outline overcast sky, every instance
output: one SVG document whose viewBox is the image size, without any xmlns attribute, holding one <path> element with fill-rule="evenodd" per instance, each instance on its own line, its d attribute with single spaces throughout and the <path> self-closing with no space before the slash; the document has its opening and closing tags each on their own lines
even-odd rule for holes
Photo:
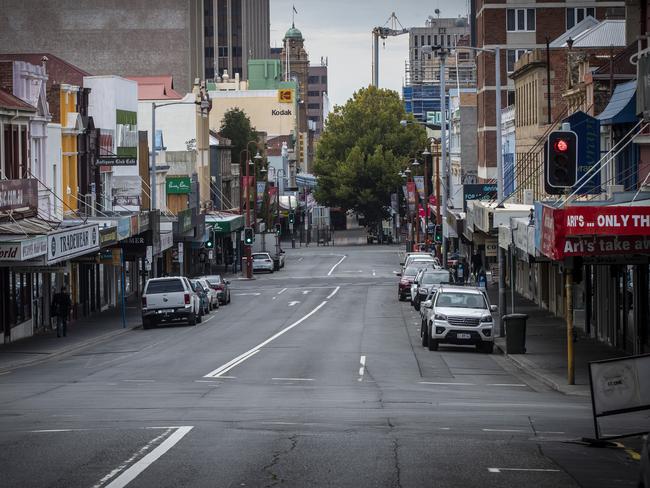
<svg viewBox="0 0 650 488">
<path fill-rule="evenodd" d="M 441 10 L 440 17 L 466 16 L 466 0 L 271 0 L 271 46 L 281 47 L 284 34 L 291 25 L 293 4 L 296 8 L 295 25 L 302 32 L 311 64 L 319 64 L 321 57 L 328 58 L 329 94 L 331 104 L 343 104 L 359 88 L 370 84 L 372 60 L 372 27 L 384 25 L 394 11 L 404 28 L 423 26 L 428 16 L 433 15 L 436 8 Z M 401 93 L 401 89 L 408 48 L 408 34 L 386 39 L 384 48 L 380 40 L 380 87 L 393 89 Z"/>
</svg>

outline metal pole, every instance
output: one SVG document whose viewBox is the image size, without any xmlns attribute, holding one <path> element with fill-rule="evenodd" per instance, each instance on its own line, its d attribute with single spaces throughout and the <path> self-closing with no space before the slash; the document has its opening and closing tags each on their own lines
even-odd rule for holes
<svg viewBox="0 0 650 488">
<path fill-rule="evenodd" d="M 152 102 L 152 127 L 151 131 L 152 145 L 151 156 L 150 154 L 151 163 L 150 180 L 151 190 L 150 194 L 151 196 L 150 209 L 152 210 L 156 208 L 157 200 L 157 185 L 156 162 L 156 146 L 155 141 L 156 119 L 156 106 L 155 102 Z"/>
<path fill-rule="evenodd" d="M 548 35 L 546 38 L 546 61 L 547 67 L 546 71 L 547 77 L 547 124 L 552 124 L 551 99 L 551 82 L 550 78 L 551 72 L 550 74 L 551 69 L 550 64 L 550 41 Z"/>
<path fill-rule="evenodd" d="M 436 144 L 436 225 L 441 225 L 441 211 L 440 202 L 441 198 L 440 177 L 440 158 L 438 150 L 438 144 Z M 436 254 L 440 259 L 442 256 L 438 244 L 436 242 L 436 248 L 437 252 Z M 434 236 L 435 239 L 435 233 Z"/>
<path fill-rule="evenodd" d="M 503 319 L 503 315 L 507 315 L 506 288 L 505 284 L 506 270 L 505 271 L 506 261 L 505 250 L 500 246 L 498 246 L 498 270 L 499 274 L 498 279 L 498 307 L 500 336 L 502 337 L 506 335 Z"/>
<path fill-rule="evenodd" d="M 372 84 L 373 86 L 378 87 L 379 67 L 379 36 L 377 32 L 373 32 L 373 51 Z"/>
<path fill-rule="evenodd" d="M 426 245 L 428 244 L 429 228 L 429 174 L 428 170 L 429 164 L 429 156 L 425 156 L 424 161 L 424 178 L 425 176 L 424 187 L 425 223 L 424 240 Z"/>
<path fill-rule="evenodd" d="M 440 52 L 441 61 L 440 66 L 440 96 L 441 118 L 442 169 L 442 173 L 445 179 L 445 183 L 443 186 L 443 190 L 442 213 L 440 225 L 442 225 L 442 221 L 446 220 L 447 208 L 448 177 L 447 162 L 446 129 L 447 120 L 446 119 L 446 88 L 445 84 L 446 80 L 446 60 L 447 52 L 444 47 Z M 444 234 L 444 225 L 441 229 L 443 234 L 442 245 L 442 264 L 446 269 L 447 265 L 447 240 Z"/>
<path fill-rule="evenodd" d="M 248 150 L 246 150 L 247 158 L 245 163 L 246 167 L 246 222 L 246 226 L 250 228 L 251 226 L 250 203 L 250 185 L 249 156 Z M 251 245 L 245 245 L 246 265 L 246 270 L 247 278 L 250 279 L 252 278 Z"/>
<path fill-rule="evenodd" d="M 575 385 L 574 353 L 573 338 L 573 313 L 572 290 L 572 270 L 568 268 L 565 268 L 565 283 L 566 305 L 566 323 L 567 345 L 567 379 L 569 385 Z"/>
<path fill-rule="evenodd" d="M 497 183 L 497 198 L 499 203 L 503 201 L 504 196 L 503 191 L 503 184 L 502 151 L 501 128 L 501 79 L 500 56 L 500 47 L 496 46 L 494 51 L 495 53 L 495 72 L 496 98 L 495 102 L 496 108 L 495 112 L 496 118 L 496 141 Z"/>
</svg>

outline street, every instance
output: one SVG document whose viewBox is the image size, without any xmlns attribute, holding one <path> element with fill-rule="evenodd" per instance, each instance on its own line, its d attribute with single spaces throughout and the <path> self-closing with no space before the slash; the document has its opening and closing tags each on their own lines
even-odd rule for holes
<svg viewBox="0 0 650 488">
<path fill-rule="evenodd" d="M 0 485 L 4 487 L 265 487 L 276 486 L 299 487 L 602 487 L 635 486 L 638 466 L 623 449 L 592 449 L 578 441 L 593 432 L 590 399 L 557 393 L 517 369 L 501 355 L 477 353 L 473 348 L 443 347 L 433 353 L 420 346 L 419 318 L 408 302 L 397 302 L 398 247 L 392 246 L 288 248 L 285 270 L 232 282 L 232 304 L 220 308 L 195 327 L 171 326 L 148 330 L 137 329 L 63 357 L 0 374 Z"/>
</svg>

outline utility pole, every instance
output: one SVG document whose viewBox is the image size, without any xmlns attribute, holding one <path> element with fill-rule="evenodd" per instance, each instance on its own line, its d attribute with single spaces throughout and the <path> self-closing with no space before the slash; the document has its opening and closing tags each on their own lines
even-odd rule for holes
<svg viewBox="0 0 650 488">
<path fill-rule="evenodd" d="M 448 183 L 447 152 L 446 141 L 446 126 L 447 122 L 446 117 L 446 63 L 446 58 L 448 54 L 447 48 L 443 47 L 438 50 L 438 55 L 440 58 L 440 97 L 441 119 L 441 140 L 442 148 L 441 152 L 442 158 L 442 172 L 445 177 L 445 184 L 443 185 L 442 208 L 442 219 L 447 215 Z M 444 234 L 444 229 L 441 219 L 440 224 L 443 232 L 442 241 L 442 266 L 447 268 L 447 239 Z"/>
<path fill-rule="evenodd" d="M 440 178 L 440 153 L 438 149 L 438 145 L 436 142 L 435 156 L 436 154 L 436 225 L 442 225 L 441 220 L 441 212 L 440 201 L 441 197 Z M 437 257 L 441 258 L 441 250 L 436 242 Z"/>
<path fill-rule="evenodd" d="M 567 356 L 567 379 L 569 385 L 575 385 L 574 346 L 573 338 L 574 334 L 573 323 L 573 308 L 572 291 L 573 287 L 572 272 L 571 268 L 565 266 L 565 284 L 566 306 L 566 322 Z"/>
<path fill-rule="evenodd" d="M 246 226 L 250 228 L 251 226 L 250 203 L 250 164 L 249 159 L 250 155 L 246 149 L 247 156 L 246 165 L 246 209 Z M 252 260 L 251 245 L 245 245 L 246 267 L 246 277 L 250 280 L 252 277 Z"/>
</svg>

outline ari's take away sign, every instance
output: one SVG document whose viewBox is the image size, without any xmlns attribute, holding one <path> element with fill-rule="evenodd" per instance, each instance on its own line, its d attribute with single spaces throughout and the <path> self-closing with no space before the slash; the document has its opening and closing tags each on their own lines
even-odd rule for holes
<svg viewBox="0 0 650 488">
<path fill-rule="evenodd" d="M 191 181 L 189 177 L 170 177 L 166 179 L 166 188 L 167 194 L 189 194 L 191 189 Z"/>
</svg>

